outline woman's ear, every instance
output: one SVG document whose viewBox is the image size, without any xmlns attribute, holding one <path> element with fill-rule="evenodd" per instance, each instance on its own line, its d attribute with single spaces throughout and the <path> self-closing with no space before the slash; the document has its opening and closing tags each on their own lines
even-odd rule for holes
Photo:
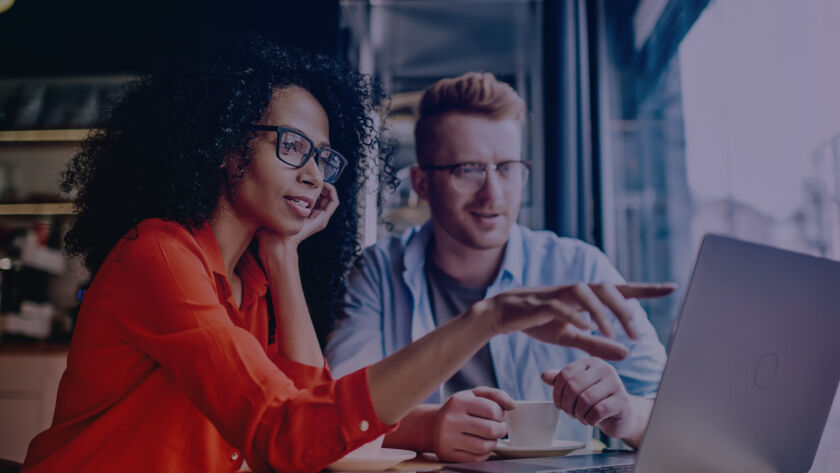
<svg viewBox="0 0 840 473">
<path fill-rule="evenodd" d="M 422 200 L 429 201 L 429 190 L 428 173 L 417 166 L 412 166 L 410 169 L 410 177 L 413 190 Z"/>
</svg>

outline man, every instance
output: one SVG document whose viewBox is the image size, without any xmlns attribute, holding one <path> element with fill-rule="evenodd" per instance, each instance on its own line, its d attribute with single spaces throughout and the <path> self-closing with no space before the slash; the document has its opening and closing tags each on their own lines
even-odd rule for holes
<svg viewBox="0 0 840 473">
<path fill-rule="evenodd" d="M 328 341 L 326 353 L 335 375 L 343 375 L 383 358 L 472 307 L 476 302 L 518 287 L 585 283 L 602 301 L 624 281 L 599 250 L 582 242 L 543 231 L 534 232 L 515 224 L 530 166 L 521 160 L 524 103 L 511 87 L 497 80 L 490 74 L 469 73 L 459 77 L 441 80 L 425 90 L 415 131 L 418 166 L 411 169 L 411 183 L 418 196 L 430 203 L 431 221 L 398 237 L 386 238 L 367 249 L 349 277 L 345 306 L 346 318 L 339 323 Z M 404 419 L 399 429 L 386 438 L 385 446 L 433 451 L 442 459 L 450 461 L 483 461 L 505 433 L 504 411 L 513 408 L 512 400 L 552 400 L 564 413 L 556 438 L 586 440 L 592 437 L 591 425 L 636 447 L 641 440 L 666 357 L 665 352 L 642 308 L 633 300 L 633 329 L 626 335 L 615 318 L 602 333 L 627 347 L 627 357 L 611 364 L 575 348 L 540 343 L 521 333 L 496 337 L 440 389 L 439 393 Z"/>
</svg>

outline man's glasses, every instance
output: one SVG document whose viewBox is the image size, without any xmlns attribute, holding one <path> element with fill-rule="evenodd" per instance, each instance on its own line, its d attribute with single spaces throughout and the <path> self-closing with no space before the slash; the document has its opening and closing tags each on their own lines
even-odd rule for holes
<svg viewBox="0 0 840 473">
<path fill-rule="evenodd" d="M 271 131 L 277 133 L 276 155 L 281 161 L 295 168 L 302 168 L 313 156 L 325 182 L 332 184 L 338 179 L 348 162 L 340 153 L 328 147 L 320 148 L 316 147 L 311 139 L 296 130 L 280 126 L 264 125 L 253 125 L 252 129 L 258 131 Z"/>
<path fill-rule="evenodd" d="M 429 165 L 419 166 L 423 170 L 446 170 L 450 172 L 452 185 L 455 190 L 462 193 L 474 193 L 484 187 L 486 181 L 488 169 L 496 171 L 501 185 L 508 189 L 520 188 L 527 179 L 531 166 L 529 162 L 517 160 L 518 161 L 506 161 L 493 164 L 471 162 L 448 165 Z"/>
</svg>

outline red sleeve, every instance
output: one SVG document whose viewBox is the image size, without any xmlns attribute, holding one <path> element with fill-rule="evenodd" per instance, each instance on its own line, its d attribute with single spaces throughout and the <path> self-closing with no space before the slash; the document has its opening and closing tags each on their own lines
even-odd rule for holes
<svg viewBox="0 0 840 473">
<path fill-rule="evenodd" d="M 123 240 L 112 256 L 119 259 L 110 290 L 117 293 L 107 299 L 120 302 L 105 309 L 114 314 L 115 330 L 124 340 L 159 363 L 181 390 L 214 425 L 225 439 L 243 452 L 249 465 L 257 471 L 317 471 L 352 449 L 390 430 L 378 418 L 371 403 L 365 369 L 337 381 L 330 381 L 328 369 L 302 374 L 300 364 L 280 363 L 281 370 L 270 360 L 255 337 L 232 322 L 216 291 L 215 277 L 208 271 L 197 245 L 186 230 L 167 233 L 143 232 L 136 240 Z M 301 391 L 281 369 L 288 369 L 311 388 Z"/>
<path fill-rule="evenodd" d="M 320 368 L 305 364 L 299 363 L 280 355 L 275 355 L 272 359 L 279 369 L 294 382 L 295 386 L 301 389 L 310 388 L 333 380 L 331 372 L 325 359 L 324 366 Z"/>
</svg>

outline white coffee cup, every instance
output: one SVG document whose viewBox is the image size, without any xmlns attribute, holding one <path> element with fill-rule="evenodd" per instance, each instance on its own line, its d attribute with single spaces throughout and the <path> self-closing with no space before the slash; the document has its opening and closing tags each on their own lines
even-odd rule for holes
<svg viewBox="0 0 840 473">
<path fill-rule="evenodd" d="M 370 458 L 377 457 L 384 441 L 384 434 L 383 434 L 372 441 L 364 444 L 356 449 L 346 454 L 343 458 Z"/>
<path fill-rule="evenodd" d="M 560 416 L 560 412 L 551 401 L 515 401 L 515 409 L 505 412 L 505 416 L 510 446 L 544 447 L 552 445 L 555 439 L 555 434 Z"/>
</svg>

